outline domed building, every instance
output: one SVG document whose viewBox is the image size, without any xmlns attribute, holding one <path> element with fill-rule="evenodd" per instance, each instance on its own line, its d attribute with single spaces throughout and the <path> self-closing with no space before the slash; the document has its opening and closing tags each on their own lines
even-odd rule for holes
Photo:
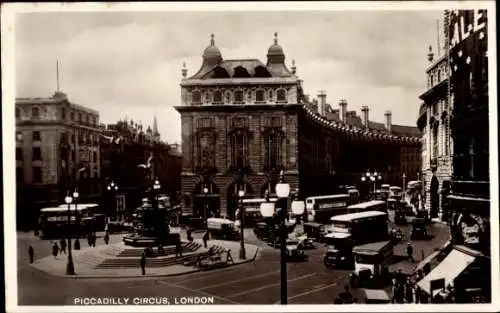
<svg viewBox="0 0 500 313">
<path fill-rule="evenodd" d="M 293 59 L 289 68 L 286 63 L 285 51 L 278 41 L 278 34 L 274 33 L 274 41 L 267 51 L 267 63 L 254 59 L 224 59 L 212 34 L 209 46 L 203 51 L 201 67 L 190 77 L 184 63 L 181 85 L 181 104 L 175 108 L 181 114 L 182 128 L 182 150 L 183 160 L 182 181 L 183 211 L 202 217 L 223 216 L 234 218 L 238 202 L 238 191 L 245 191 L 245 198 L 262 198 L 267 190 L 272 197 L 281 170 L 292 191 L 298 191 L 301 199 L 310 196 L 337 193 L 340 185 L 360 183 L 360 177 L 367 169 L 378 170 L 387 182 L 400 184 L 401 168 L 408 155 L 415 156 L 415 163 L 420 156 L 420 134 L 417 128 L 392 124 L 390 112 L 386 124 L 370 122 L 368 110 L 363 112 L 363 117 L 358 117 L 354 111 L 347 111 L 347 101 L 340 101 L 340 111 L 332 109 L 326 102 L 326 93 L 319 94 L 319 104 L 305 95 Z M 257 206 L 244 209 L 248 215 L 260 214 Z M 420 166 L 418 162 L 413 173 L 406 173 L 409 179 L 417 176 Z M 381 153 L 385 158 L 373 158 L 374 153 Z"/>
</svg>

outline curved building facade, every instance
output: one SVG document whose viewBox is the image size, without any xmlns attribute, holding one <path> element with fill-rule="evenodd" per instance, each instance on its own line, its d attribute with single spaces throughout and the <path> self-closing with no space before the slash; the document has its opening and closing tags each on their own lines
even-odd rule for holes
<svg viewBox="0 0 500 313">
<path fill-rule="evenodd" d="M 268 189 L 272 195 L 282 169 L 286 180 L 302 199 L 308 196 L 337 193 L 341 185 L 356 185 L 361 189 L 374 187 L 361 185 L 361 176 L 367 171 L 377 171 L 383 179 L 375 184 L 387 183 L 400 186 L 404 180 L 417 180 L 420 169 L 420 131 L 415 127 L 393 125 L 390 112 L 386 112 L 386 123 L 376 123 L 369 120 L 369 107 L 364 107 L 361 118 L 355 111 L 347 111 L 347 101 L 341 99 L 338 111 L 326 103 L 326 94 L 322 91 L 318 96 L 318 100 L 311 100 L 305 95 L 293 61 L 290 69 L 285 63 L 284 49 L 279 45 L 276 33 L 274 43 L 268 50 L 266 64 L 257 59 L 225 60 L 216 45 L 213 36 L 203 55 L 201 68 L 189 78 L 185 67 L 182 71 L 181 92 L 181 105 L 175 108 L 181 114 L 182 128 L 182 153 L 183 157 L 182 182 L 183 207 L 186 212 L 201 216 L 205 207 L 209 209 L 209 215 L 235 217 L 238 190 L 245 189 L 245 197 L 252 198 L 262 197 Z"/>
</svg>

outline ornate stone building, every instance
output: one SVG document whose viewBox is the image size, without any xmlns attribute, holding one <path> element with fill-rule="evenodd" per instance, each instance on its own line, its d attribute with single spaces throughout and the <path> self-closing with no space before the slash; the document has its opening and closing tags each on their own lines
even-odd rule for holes
<svg viewBox="0 0 500 313">
<path fill-rule="evenodd" d="M 16 124 L 16 152 L 17 210 L 19 227 L 35 223 L 40 207 L 62 203 L 68 190 L 78 187 L 81 195 L 81 201 L 94 201 L 100 194 L 100 180 L 99 117 L 98 112 L 69 101 L 67 95 L 61 92 L 57 92 L 50 98 L 17 98 L 15 110 Z"/>
<path fill-rule="evenodd" d="M 362 120 L 354 111 L 347 111 L 347 101 L 340 100 L 340 110 L 333 110 L 326 102 L 326 93 L 319 93 L 319 101 L 310 99 L 303 93 L 302 82 L 296 74 L 295 61 L 289 69 L 285 63 L 285 55 L 275 33 L 274 43 L 268 50 L 266 63 L 253 59 L 224 60 L 212 37 L 210 45 L 204 50 L 201 67 L 194 75 L 187 77 L 187 68 L 182 69 L 181 96 L 181 105 L 175 108 L 181 113 L 182 129 L 182 190 L 184 211 L 203 217 L 203 208 L 208 208 L 210 214 L 234 217 L 238 190 L 246 190 L 245 196 L 251 198 L 262 197 L 267 189 L 273 194 L 280 170 L 284 171 L 286 180 L 293 190 L 299 189 L 299 197 L 335 193 L 340 185 L 361 183 L 361 176 L 367 169 L 380 172 L 386 182 L 400 185 L 402 173 L 401 162 L 412 164 L 415 172 L 405 174 L 416 180 L 420 166 L 420 133 L 417 128 L 392 124 L 391 115 L 387 114 L 386 123 L 377 123 L 370 121 L 368 107 L 364 108 Z M 416 158 L 401 157 L 402 148 L 410 149 L 402 154 Z"/>
<path fill-rule="evenodd" d="M 157 122 L 155 116 L 152 128 L 148 126 L 146 130 L 140 123 L 132 121 L 119 121 L 115 124 L 109 124 L 102 129 L 101 144 L 102 184 L 105 188 L 112 180 L 119 188 L 119 192 L 106 193 L 108 199 L 116 197 L 116 207 L 114 201 L 112 206 L 122 210 L 127 210 L 131 211 L 140 205 L 145 194 L 152 186 L 154 180 L 158 179 L 161 186 L 161 192 L 169 195 L 173 202 L 177 201 L 180 190 L 181 167 L 182 159 L 177 145 L 170 145 L 162 141 L 158 129 Z M 139 167 L 140 163 L 150 167 L 149 168 Z"/>
<path fill-rule="evenodd" d="M 427 91 L 420 96 L 420 99 L 424 101 L 421 106 L 417 124 L 423 134 L 422 139 L 422 177 L 425 195 L 425 206 L 432 217 L 437 217 L 439 212 L 442 210 L 441 192 L 443 184 L 449 184 L 452 173 L 452 143 L 450 127 L 450 123 L 452 111 L 451 108 L 449 78 L 450 73 L 449 68 L 449 61 L 446 54 L 439 56 L 436 60 L 430 46 L 429 49 L 428 58 L 430 65 L 426 71 L 427 77 Z"/>
</svg>

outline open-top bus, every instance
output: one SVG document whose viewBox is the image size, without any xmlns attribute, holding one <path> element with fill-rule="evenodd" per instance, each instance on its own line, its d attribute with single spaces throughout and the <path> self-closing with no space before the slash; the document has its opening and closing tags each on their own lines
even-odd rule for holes
<svg viewBox="0 0 500 313">
<path fill-rule="evenodd" d="M 347 194 L 338 194 L 336 195 L 315 196 L 306 198 L 306 207 L 308 215 L 308 220 L 320 223 L 329 223 L 332 216 L 334 216 L 347 213 L 347 209 L 348 201 L 350 196 Z"/>
<path fill-rule="evenodd" d="M 41 209 L 41 215 L 39 221 L 41 229 L 41 234 L 42 238 L 50 238 L 66 236 L 69 232 L 73 235 L 79 234 L 80 235 L 85 235 L 89 232 L 104 231 L 106 223 L 106 219 L 104 214 L 100 214 L 99 207 L 97 204 L 70 204 L 69 209 L 67 204 L 64 204 L 57 207 L 50 207 Z"/>
</svg>

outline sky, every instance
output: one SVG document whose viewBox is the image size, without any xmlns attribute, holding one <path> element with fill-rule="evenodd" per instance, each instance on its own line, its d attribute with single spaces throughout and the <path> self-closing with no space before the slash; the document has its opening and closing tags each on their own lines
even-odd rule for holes
<svg viewBox="0 0 500 313">
<path fill-rule="evenodd" d="M 182 62 L 186 62 L 189 75 L 194 74 L 201 66 L 203 50 L 209 45 L 211 33 L 215 34 L 215 42 L 225 59 L 258 58 L 265 64 L 267 50 L 273 44 L 274 32 L 278 32 L 278 40 L 284 51 L 288 68 L 294 59 L 306 93 L 315 97 L 320 89 L 326 91 L 328 103 L 337 109 L 339 99 L 347 99 L 349 109 L 359 111 L 362 105 L 370 106 L 370 120 L 384 122 L 384 111 L 391 110 L 393 124 L 415 125 L 421 100 L 417 97 L 425 91 L 428 46 L 432 45 L 435 51 L 438 39 L 437 23 L 442 17 L 442 11 L 263 11 L 202 12 L 186 11 L 182 12 L 72 12 L 22 13 L 17 16 L 15 25 L 16 97 L 49 97 L 57 90 L 56 62 L 59 62 L 60 90 L 68 95 L 70 101 L 100 111 L 100 121 L 107 124 L 126 118 L 152 125 L 153 117 L 157 116 L 161 137 L 169 143 L 180 142 L 181 127 L 179 115 L 174 107 L 180 104 L 180 87 Z"/>
</svg>

